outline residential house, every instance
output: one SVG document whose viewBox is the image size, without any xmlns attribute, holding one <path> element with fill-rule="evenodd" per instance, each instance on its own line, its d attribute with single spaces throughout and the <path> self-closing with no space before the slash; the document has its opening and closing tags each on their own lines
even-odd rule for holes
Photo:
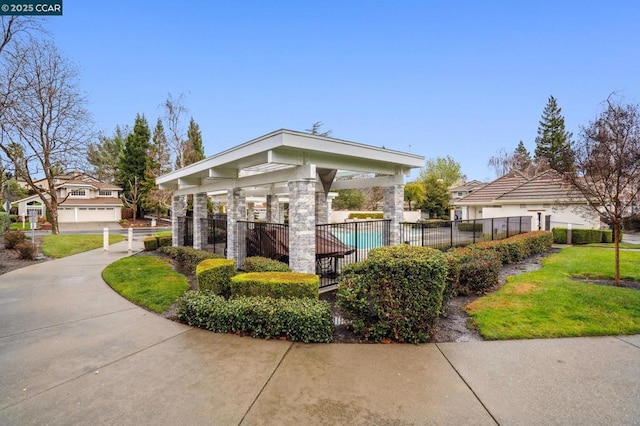
<svg viewBox="0 0 640 426">
<path fill-rule="evenodd" d="M 532 229 L 551 229 L 555 227 L 566 227 L 570 225 L 575 228 L 599 229 L 601 225 L 599 213 L 589 207 L 586 199 L 578 192 L 565 183 L 560 175 L 553 170 L 548 170 L 530 179 L 518 171 L 512 171 L 470 194 L 455 201 L 454 206 L 462 211 L 466 219 L 474 219 L 516 216 L 532 216 Z"/>
<path fill-rule="evenodd" d="M 89 222 L 115 222 L 121 219 L 122 202 L 120 198 L 121 188 L 115 185 L 101 182 L 92 177 L 76 173 L 65 175 L 59 175 L 54 178 L 56 194 L 60 203 L 58 207 L 58 223 Z M 46 217 L 46 207 L 38 195 L 33 195 L 11 203 L 18 207 L 18 216 L 28 216 L 33 210 L 37 216 Z M 46 181 L 41 184 L 46 185 Z"/>
<path fill-rule="evenodd" d="M 486 183 L 481 182 L 477 180 L 472 180 L 463 184 L 455 186 L 449 189 L 450 194 L 450 200 L 449 205 L 452 207 L 450 216 L 454 220 L 461 220 L 466 219 L 466 212 L 461 209 L 452 208 L 454 207 L 456 201 L 468 195 L 478 189 L 486 185 Z"/>
</svg>

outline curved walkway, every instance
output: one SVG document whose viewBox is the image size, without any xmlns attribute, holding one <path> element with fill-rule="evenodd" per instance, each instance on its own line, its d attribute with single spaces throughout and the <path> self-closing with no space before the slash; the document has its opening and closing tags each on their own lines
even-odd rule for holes
<svg viewBox="0 0 640 426">
<path fill-rule="evenodd" d="M 44 424 L 55 425 L 84 424 L 182 424 L 187 425 L 296 424 L 634 424 L 640 419 L 640 336 L 412 345 L 323 344 L 294 344 L 283 341 L 267 341 L 206 332 L 163 319 L 132 304 L 115 294 L 101 279 L 101 272 L 106 265 L 128 254 L 126 241 L 112 246 L 108 252 L 97 250 L 62 259 L 39 264 L 0 276 L 0 425 Z"/>
</svg>

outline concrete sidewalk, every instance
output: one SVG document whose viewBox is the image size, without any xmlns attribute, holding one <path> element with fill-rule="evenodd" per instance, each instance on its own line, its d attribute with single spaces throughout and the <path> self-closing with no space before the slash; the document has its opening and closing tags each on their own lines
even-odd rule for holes
<svg viewBox="0 0 640 426">
<path fill-rule="evenodd" d="M 210 333 L 170 321 L 141 309 L 118 296 L 101 280 L 101 271 L 110 263 L 128 254 L 126 241 L 105 252 L 100 249 L 0 275 L 0 425 L 45 424 L 183 424 L 188 425 L 293 424 L 637 424 L 640 417 L 640 336 L 414 345 L 324 344 L 297 344 Z"/>
</svg>

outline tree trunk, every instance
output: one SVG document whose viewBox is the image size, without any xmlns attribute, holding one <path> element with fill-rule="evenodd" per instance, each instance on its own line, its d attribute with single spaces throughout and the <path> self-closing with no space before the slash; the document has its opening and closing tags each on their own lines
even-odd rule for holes
<svg viewBox="0 0 640 426">
<path fill-rule="evenodd" d="M 614 260 L 615 266 L 615 273 L 614 284 L 619 287 L 620 283 L 620 263 L 619 248 L 621 229 L 621 225 L 620 221 L 616 220 L 613 222 L 614 228 L 614 242 L 615 262 Z"/>
</svg>

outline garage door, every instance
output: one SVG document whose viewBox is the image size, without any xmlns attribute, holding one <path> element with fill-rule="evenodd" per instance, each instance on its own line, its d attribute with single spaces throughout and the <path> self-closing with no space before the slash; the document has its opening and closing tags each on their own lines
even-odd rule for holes
<svg viewBox="0 0 640 426">
<path fill-rule="evenodd" d="M 115 213 L 114 208 L 93 208 L 81 207 L 77 209 L 77 221 L 76 218 L 75 208 L 59 208 L 58 213 L 60 223 L 81 222 L 114 222 Z"/>
</svg>

